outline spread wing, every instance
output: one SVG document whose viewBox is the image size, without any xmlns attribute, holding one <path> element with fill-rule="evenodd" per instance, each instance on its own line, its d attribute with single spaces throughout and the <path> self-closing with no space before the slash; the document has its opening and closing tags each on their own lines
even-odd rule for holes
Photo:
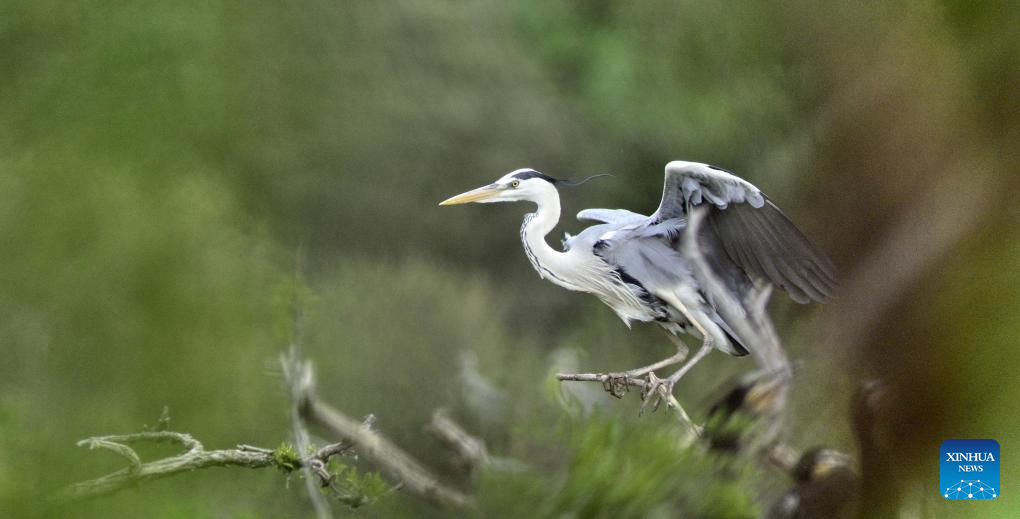
<svg viewBox="0 0 1020 519">
<path fill-rule="evenodd" d="M 836 287 L 835 268 L 825 254 L 815 247 L 771 201 L 752 184 L 724 170 L 700 163 L 675 161 L 667 164 L 662 200 L 658 209 L 648 220 L 649 228 L 667 221 L 685 218 L 691 208 L 707 205 L 706 228 L 730 258 L 745 271 L 767 280 L 787 291 L 794 301 L 804 303 L 810 300 L 823 301 L 831 296 Z"/>
</svg>

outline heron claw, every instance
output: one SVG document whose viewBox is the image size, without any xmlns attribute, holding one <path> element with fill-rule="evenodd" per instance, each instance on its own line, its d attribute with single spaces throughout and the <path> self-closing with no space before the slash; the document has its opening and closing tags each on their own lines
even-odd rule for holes
<svg viewBox="0 0 1020 519">
<path fill-rule="evenodd" d="M 629 392 L 631 377 L 625 373 L 609 373 L 603 376 L 602 383 L 604 390 L 617 398 L 623 398 L 624 394 Z"/>
<path fill-rule="evenodd" d="M 639 411 L 639 416 L 641 416 L 650 399 L 654 399 L 652 406 L 652 412 L 656 412 L 663 401 L 667 401 L 672 394 L 676 381 L 672 377 L 665 379 L 661 379 L 654 374 L 654 371 L 647 374 L 647 383 L 642 391 L 641 395 L 643 402 Z"/>
<path fill-rule="evenodd" d="M 673 377 L 662 379 L 656 376 L 654 372 L 648 372 L 642 375 L 637 375 L 627 372 L 611 373 L 602 375 L 601 381 L 604 390 L 617 398 L 621 398 L 629 392 L 630 386 L 638 380 L 643 380 L 642 389 L 639 395 L 643 402 L 639 411 L 640 416 L 643 412 L 650 400 L 654 400 L 652 407 L 652 412 L 656 412 L 663 401 L 668 401 L 677 380 Z"/>
</svg>

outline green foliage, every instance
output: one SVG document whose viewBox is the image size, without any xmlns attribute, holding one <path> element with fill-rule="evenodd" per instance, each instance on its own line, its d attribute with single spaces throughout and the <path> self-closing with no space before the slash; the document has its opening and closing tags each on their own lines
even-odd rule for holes
<svg viewBox="0 0 1020 519">
<path fill-rule="evenodd" d="M 301 467 L 302 458 L 293 445 L 283 442 L 272 453 L 276 466 L 285 473 L 293 472 Z"/>
<path fill-rule="evenodd" d="M 327 464 L 327 471 L 333 475 L 332 485 L 321 486 L 320 490 L 332 498 L 339 498 L 342 503 L 351 508 L 357 508 L 376 501 L 391 490 L 391 486 L 387 484 L 377 472 L 370 472 L 360 473 L 357 467 L 343 463 L 336 457 L 332 457 Z M 286 474 L 301 470 L 303 458 L 291 444 L 283 441 L 272 453 L 275 465 L 278 469 Z M 310 446 L 308 455 L 314 453 L 315 449 Z M 305 472 L 300 472 L 299 477 L 305 477 Z M 335 491 L 343 495 L 334 495 Z"/>
<path fill-rule="evenodd" d="M 355 466 L 344 464 L 334 457 L 328 465 L 328 470 L 336 476 L 337 480 L 341 481 L 344 487 L 353 489 L 362 497 L 358 503 L 352 503 L 352 507 L 362 506 L 373 503 L 384 496 L 392 492 L 392 486 L 382 479 L 381 475 L 374 471 L 361 473 Z M 328 491 L 324 487 L 323 492 Z"/>
<path fill-rule="evenodd" d="M 674 424 L 631 421 L 597 415 L 592 418 L 570 422 L 559 442 L 570 451 L 569 462 L 547 474 L 487 474 L 480 495 L 490 514 L 507 517 L 525 513 L 535 517 L 663 517 L 690 516 L 708 518 L 757 518 L 759 511 L 749 491 L 757 485 L 759 473 L 745 465 L 747 461 L 722 460 L 705 456 L 700 445 L 684 446 Z M 502 495 L 509 486 L 519 498 L 517 503 L 508 502 Z"/>
<path fill-rule="evenodd" d="M 677 448 L 675 431 L 668 432 L 647 428 L 628 428 L 614 420 L 607 420 L 582 429 L 570 443 L 578 446 L 570 468 L 570 477 L 552 507 L 559 512 L 574 511 L 579 516 L 593 516 L 599 514 L 622 517 L 643 517 L 663 503 L 673 501 L 678 480 L 684 477 L 685 471 L 681 468 L 693 459 L 686 451 Z"/>
<path fill-rule="evenodd" d="M 680 145 L 693 157 L 747 171 L 749 165 L 780 160 L 774 148 L 797 133 L 804 123 L 795 107 L 810 94 L 808 61 L 790 58 L 792 34 L 783 29 L 790 15 L 777 4 L 752 1 L 730 2 L 650 2 L 634 5 L 599 2 L 554 2 L 530 1 L 515 3 L 523 40 L 561 91 L 565 93 L 602 136 L 627 150 L 624 156 L 611 157 L 609 166 L 658 174 Z M 635 204 L 657 193 L 640 190 Z"/>
</svg>

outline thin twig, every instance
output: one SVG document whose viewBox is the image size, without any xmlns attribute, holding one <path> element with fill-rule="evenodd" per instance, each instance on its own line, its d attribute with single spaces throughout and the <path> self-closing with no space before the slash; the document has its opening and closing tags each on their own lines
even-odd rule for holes
<svg viewBox="0 0 1020 519">
<path fill-rule="evenodd" d="M 191 451 L 200 451 L 204 449 L 203 445 L 189 434 L 169 431 L 148 431 L 144 432 L 116 435 L 109 435 L 89 438 L 82 440 L 77 443 L 78 446 L 91 446 L 91 442 L 98 441 L 110 442 L 119 444 L 150 443 L 177 443 Z"/>
<path fill-rule="evenodd" d="M 169 431 L 158 431 L 96 437 L 80 440 L 77 445 L 110 450 L 129 460 L 130 466 L 102 477 L 73 484 L 63 490 L 65 496 L 74 499 L 92 498 L 111 494 L 123 489 L 181 473 L 205 468 L 232 466 L 250 468 L 276 467 L 287 472 L 297 468 L 325 466 L 331 456 L 344 452 L 349 446 L 344 443 L 332 444 L 303 459 L 283 460 L 277 458 L 274 450 L 247 445 L 239 445 L 233 449 L 206 451 L 200 443 L 188 434 Z M 143 464 L 129 444 L 177 442 L 189 449 L 183 453 Z M 359 506 L 367 500 L 361 493 L 348 489 L 339 489 L 341 493 L 338 499 L 350 506 Z M 318 474 L 324 485 L 332 482 L 333 476 Z"/>
<path fill-rule="evenodd" d="M 99 448 L 111 451 L 125 458 L 129 461 L 132 470 L 136 471 L 140 468 L 142 464 L 140 459 L 136 452 L 128 446 L 110 441 L 100 438 L 92 438 L 80 441 L 77 445 L 82 446 L 86 445 L 91 449 Z"/>
<path fill-rule="evenodd" d="M 242 451 L 247 451 L 260 453 L 267 454 L 272 454 L 273 450 L 250 445 L 246 444 L 239 444 L 236 448 Z"/>
<path fill-rule="evenodd" d="M 341 455 L 346 453 L 353 448 L 353 444 L 347 441 L 342 441 L 336 443 L 330 444 L 320 449 L 315 453 L 314 457 L 319 459 L 326 460 L 335 455 Z"/>
</svg>

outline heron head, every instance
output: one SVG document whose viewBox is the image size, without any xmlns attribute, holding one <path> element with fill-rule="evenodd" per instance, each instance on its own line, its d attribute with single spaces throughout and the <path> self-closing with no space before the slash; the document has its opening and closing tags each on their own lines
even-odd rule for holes
<svg viewBox="0 0 1020 519">
<path fill-rule="evenodd" d="M 543 197 L 555 193 L 555 185 L 559 181 L 529 168 L 525 168 L 510 172 L 492 183 L 452 197 L 443 201 L 438 205 L 455 205 L 473 202 L 482 203 L 487 203 L 521 201 L 535 201 Z"/>
</svg>

